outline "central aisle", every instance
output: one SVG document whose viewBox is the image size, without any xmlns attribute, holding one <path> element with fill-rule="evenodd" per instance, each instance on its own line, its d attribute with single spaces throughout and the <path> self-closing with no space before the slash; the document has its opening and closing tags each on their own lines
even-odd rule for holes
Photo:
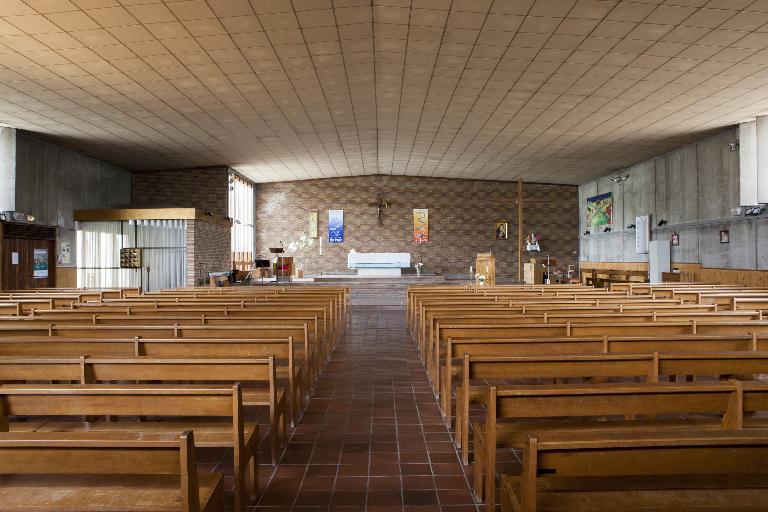
<svg viewBox="0 0 768 512">
<path fill-rule="evenodd" d="M 404 308 L 405 286 L 379 284 L 353 283 L 351 322 L 289 443 L 288 447 L 258 504 L 258 510 L 302 510 L 439 511 L 476 511 L 469 485 L 406 326 Z"/>
</svg>

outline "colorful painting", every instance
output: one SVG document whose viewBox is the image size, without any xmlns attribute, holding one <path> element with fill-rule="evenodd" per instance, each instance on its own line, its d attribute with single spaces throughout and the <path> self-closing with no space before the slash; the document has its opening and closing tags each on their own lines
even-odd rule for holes
<svg viewBox="0 0 768 512">
<path fill-rule="evenodd" d="M 309 211 L 309 234 L 310 238 L 315 239 L 319 238 L 318 231 L 318 211 Z"/>
<path fill-rule="evenodd" d="M 330 243 L 343 243 L 344 239 L 344 233 L 343 210 L 328 210 L 328 237 Z"/>
<path fill-rule="evenodd" d="M 33 274 L 33 278 L 48 278 L 48 270 L 49 266 L 48 261 L 48 249 L 37 249 L 37 248 L 33 250 L 34 267 Z"/>
<path fill-rule="evenodd" d="M 428 214 L 428 209 L 413 209 L 414 239 L 415 242 L 427 242 L 429 239 Z"/>
<path fill-rule="evenodd" d="M 612 224 L 612 194 L 610 192 L 591 197 L 587 199 L 586 216 L 587 226 L 598 226 Z"/>
</svg>

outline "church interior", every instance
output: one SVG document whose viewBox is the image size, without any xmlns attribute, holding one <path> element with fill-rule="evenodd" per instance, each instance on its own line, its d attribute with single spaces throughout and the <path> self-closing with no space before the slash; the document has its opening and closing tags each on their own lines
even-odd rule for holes
<svg viewBox="0 0 768 512">
<path fill-rule="evenodd" d="M 0 0 L 0 512 L 433 512 L 768 511 L 768 1 L 760 0 Z"/>
</svg>

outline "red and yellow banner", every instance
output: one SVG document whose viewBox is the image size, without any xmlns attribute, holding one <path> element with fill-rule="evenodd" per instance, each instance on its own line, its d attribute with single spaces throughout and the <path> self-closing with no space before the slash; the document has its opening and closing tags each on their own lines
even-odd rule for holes
<svg viewBox="0 0 768 512">
<path fill-rule="evenodd" d="M 428 217 L 428 209 L 414 209 L 413 212 L 414 234 L 414 242 L 425 242 L 429 240 Z"/>
</svg>

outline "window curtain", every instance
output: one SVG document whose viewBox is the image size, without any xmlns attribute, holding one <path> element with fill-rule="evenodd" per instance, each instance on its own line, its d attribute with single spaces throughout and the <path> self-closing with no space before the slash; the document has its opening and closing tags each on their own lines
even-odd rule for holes
<svg viewBox="0 0 768 512">
<path fill-rule="evenodd" d="M 146 291 L 154 291 L 164 288 L 174 288 L 186 285 L 186 220 L 133 220 L 129 221 L 97 222 L 77 222 L 77 286 L 90 288 L 140 286 Z M 138 247 L 142 249 L 142 269 L 121 269 L 119 265 L 120 248 Z"/>
<path fill-rule="evenodd" d="M 76 253 L 77 287 L 92 288 L 138 286 L 139 278 L 137 273 L 128 269 L 120 269 L 119 262 L 119 252 L 122 247 L 127 247 L 126 243 L 129 237 L 123 228 L 122 222 L 97 222 L 79 222 L 75 225 L 77 230 L 76 241 Z"/>
<path fill-rule="evenodd" d="M 165 288 L 178 288 L 186 285 L 186 220 L 134 220 L 127 223 L 136 231 L 135 246 L 142 249 L 142 281 L 143 289 L 147 291 L 155 291 Z"/>
<path fill-rule="evenodd" d="M 230 177 L 229 198 L 229 217 L 233 219 L 233 224 L 231 234 L 232 261 L 252 261 L 254 250 L 254 187 L 252 183 L 233 173 Z"/>
</svg>

